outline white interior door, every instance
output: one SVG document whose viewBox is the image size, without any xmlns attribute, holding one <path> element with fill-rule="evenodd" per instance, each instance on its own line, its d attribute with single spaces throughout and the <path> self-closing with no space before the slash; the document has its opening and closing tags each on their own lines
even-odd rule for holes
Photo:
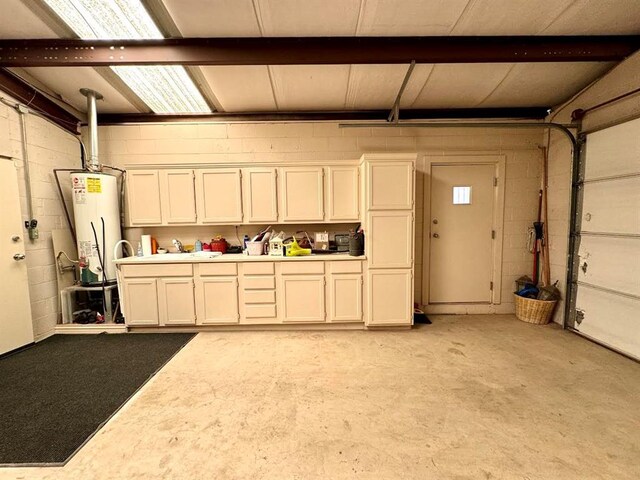
<svg viewBox="0 0 640 480">
<path fill-rule="evenodd" d="M 576 308 L 572 313 L 573 327 L 581 333 L 640 360 L 640 321 L 638 317 L 640 304 L 640 119 L 598 131 L 587 136 L 580 241 L 578 256 L 579 263 L 576 296 Z"/>
<path fill-rule="evenodd" d="M 457 164 L 455 165 L 433 165 L 431 172 L 430 205 L 431 210 L 430 228 L 424 230 L 431 236 L 430 240 L 429 303 L 491 303 L 494 215 L 496 197 L 494 183 L 496 172 L 496 164 Z"/>
<path fill-rule="evenodd" d="M 34 341 L 29 295 L 25 249 L 21 219 L 17 174 L 13 161 L 0 158 L 0 205 L 2 221 L 0 221 L 0 304 L 3 310 L 0 316 L 0 355 L 30 343 Z"/>
</svg>

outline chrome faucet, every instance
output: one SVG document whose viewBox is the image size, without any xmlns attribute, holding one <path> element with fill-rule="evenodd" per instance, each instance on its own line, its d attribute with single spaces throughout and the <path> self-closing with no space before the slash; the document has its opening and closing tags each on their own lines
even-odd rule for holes
<svg viewBox="0 0 640 480">
<path fill-rule="evenodd" d="M 182 243 L 177 239 L 173 239 L 172 242 L 175 247 L 180 253 L 184 253 L 184 248 Z"/>
</svg>

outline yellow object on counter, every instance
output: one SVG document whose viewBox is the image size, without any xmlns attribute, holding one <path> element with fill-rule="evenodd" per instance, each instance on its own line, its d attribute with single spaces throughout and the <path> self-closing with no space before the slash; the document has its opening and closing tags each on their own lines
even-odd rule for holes
<svg viewBox="0 0 640 480">
<path fill-rule="evenodd" d="M 295 237 L 292 242 L 286 246 L 286 257 L 298 256 L 302 256 L 311 255 L 311 249 L 301 248 L 297 242 Z"/>
</svg>

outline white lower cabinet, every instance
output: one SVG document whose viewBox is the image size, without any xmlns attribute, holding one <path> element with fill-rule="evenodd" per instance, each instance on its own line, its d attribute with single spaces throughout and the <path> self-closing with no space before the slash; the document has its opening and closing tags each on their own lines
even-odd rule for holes
<svg viewBox="0 0 640 480">
<path fill-rule="evenodd" d="M 279 287 L 279 295 L 281 302 L 281 312 L 283 322 L 301 322 L 314 323 L 325 322 L 325 275 L 282 275 Z"/>
<path fill-rule="evenodd" d="M 128 278 L 123 281 L 123 290 L 125 305 L 125 315 L 127 325 L 136 326 L 157 326 L 159 322 L 157 279 L 153 278 Z"/>
<path fill-rule="evenodd" d="M 328 301 L 328 320 L 331 322 L 359 322 L 363 321 L 362 302 L 363 278 L 362 274 L 332 274 L 329 276 Z"/>
<path fill-rule="evenodd" d="M 412 269 L 382 269 L 368 271 L 368 318 L 367 325 L 376 326 L 384 326 L 411 325 L 413 320 L 413 311 L 412 296 L 413 292 Z"/>
<path fill-rule="evenodd" d="M 240 266 L 235 263 L 203 263 L 196 266 L 171 264 L 153 265 L 126 265 L 121 267 L 126 323 L 130 326 L 172 326 L 250 324 L 315 323 L 336 323 L 363 322 L 363 261 L 297 261 L 247 262 Z M 390 324 L 394 321 L 375 321 L 371 324 Z M 378 295 L 386 296 L 388 292 L 384 291 Z"/>
<path fill-rule="evenodd" d="M 195 312 L 194 281 L 192 277 L 170 277 L 168 278 L 161 278 L 157 280 L 159 314 L 160 326 L 189 325 L 194 325 L 196 318 Z"/>
<path fill-rule="evenodd" d="M 238 295 L 238 281 L 237 277 L 198 277 L 196 283 L 197 324 L 202 325 L 231 324 L 235 324 L 239 323 Z"/>
</svg>

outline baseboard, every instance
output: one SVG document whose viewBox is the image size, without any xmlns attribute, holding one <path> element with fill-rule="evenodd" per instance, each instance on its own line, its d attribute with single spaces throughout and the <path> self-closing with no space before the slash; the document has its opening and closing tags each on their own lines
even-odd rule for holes
<svg viewBox="0 0 640 480">
<path fill-rule="evenodd" d="M 515 307 L 513 303 L 503 303 L 501 304 L 434 304 L 421 306 L 423 310 L 427 315 L 432 314 L 452 314 L 456 315 L 487 314 L 515 314 Z"/>
<path fill-rule="evenodd" d="M 56 333 L 55 328 L 46 332 L 40 333 L 34 336 L 34 342 L 36 343 L 41 341 L 49 337 L 54 335 Z"/>
<path fill-rule="evenodd" d="M 125 324 L 121 324 L 60 324 L 56 325 L 54 333 L 57 334 L 87 334 L 110 333 L 126 333 L 128 330 Z"/>
</svg>

